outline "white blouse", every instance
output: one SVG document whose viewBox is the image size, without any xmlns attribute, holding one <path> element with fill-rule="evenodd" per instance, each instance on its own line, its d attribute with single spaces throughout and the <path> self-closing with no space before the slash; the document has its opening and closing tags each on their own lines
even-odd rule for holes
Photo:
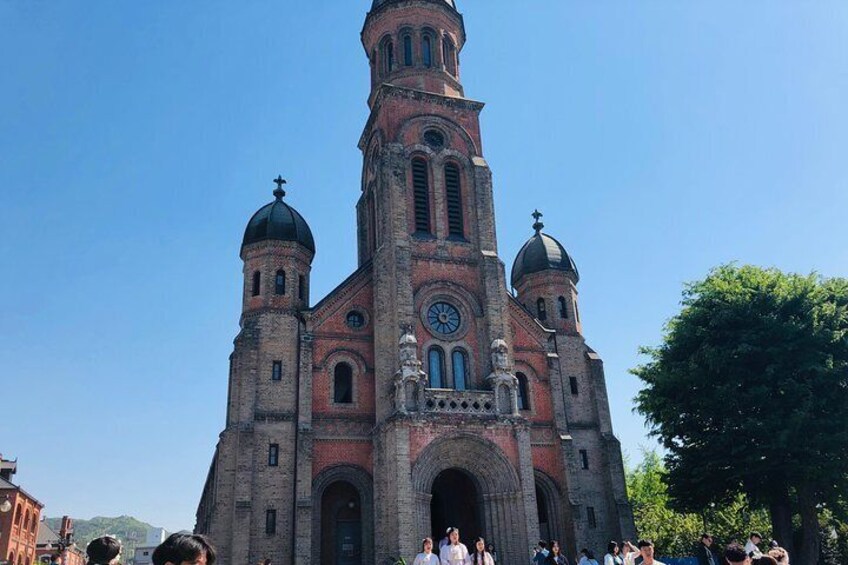
<svg viewBox="0 0 848 565">
<path fill-rule="evenodd" d="M 460 542 L 456 545 L 449 544 L 442 547 L 440 551 L 441 561 L 441 565 L 466 565 L 469 554 L 465 545 Z"/>
<path fill-rule="evenodd" d="M 432 553 L 427 554 L 422 552 L 417 555 L 412 565 L 439 565 L 439 557 Z"/>
</svg>

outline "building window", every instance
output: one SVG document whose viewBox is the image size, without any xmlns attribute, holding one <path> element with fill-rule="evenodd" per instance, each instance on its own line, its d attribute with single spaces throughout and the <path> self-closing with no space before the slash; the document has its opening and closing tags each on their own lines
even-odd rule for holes
<svg viewBox="0 0 848 565">
<path fill-rule="evenodd" d="M 442 349 L 436 345 L 430 348 L 428 355 L 428 365 L 430 376 L 430 388 L 445 388 L 444 373 L 444 353 Z"/>
<path fill-rule="evenodd" d="M 580 457 L 581 461 L 581 468 L 585 470 L 590 468 L 589 467 L 589 463 L 587 450 L 583 449 L 579 450 L 579 452 Z"/>
<path fill-rule="evenodd" d="M 446 197 L 446 201 L 448 218 L 449 236 L 464 237 L 463 222 L 463 214 L 461 198 L 460 173 L 457 165 L 450 163 L 444 166 Z"/>
<path fill-rule="evenodd" d="M 272 363 L 272 381 L 282 381 L 282 362 L 279 360 L 274 360 Z"/>
<path fill-rule="evenodd" d="M 564 319 L 568 319 L 567 312 L 566 301 L 564 297 L 560 296 L 558 299 L 559 308 L 559 312 L 560 318 Z"/>
<path fill-rule="evenodd" d="M 25 513 L 25 516 L 23 524 L 23 530 L 25 531 L 29 529 L 30 523 L 30 513 L 28 509 Z"/>
<path fill-rule="evenodd" d="M 415 232 L 430 234 L 429 179 L 427 162 L 423 159 L 415 157 L 412 161 L 413 197 L 414 201 Z"/>
<path fill-rule="evenodd" d="M 428 34 L 424 34 L 422 38 L 422 57 L 423 63 L 425 67 L 432 67 L 432 37 Z"/>
<path fill-rule="evenodd" d="M 573 302 L 573 306 L 575 311 L 575 316 L 576 322 L 580 323 L 580 317 L 578 307 L 576 302 Z"/>
<path fill-rule="evenodd" d="M 22 507 L 19 503 L 16 508 L 16 510 L 14 518 L 14 523 L 16 526 L 20 526 L 22 517 Z"/>
<path fill-rule="evenodd" d="M 528 383 L 526 375 L 521 372 L 517 372 L 516 376 L 518 380 L 518 406 L 519 410 L 529 410 Z"/>
<path fill-rule="evenodd" d="M 408 35 L 404 35 L 403 40 L 404 66 L 411 66 L 413 63 L 412 40 L 412 36 Z"/>
<path fill-rule="evenodd" d="M 268 465 L 274 467 L 278 466 L 279 460 L 279 445 L 275 443 L 269 445 L 268 458 Z"/>
<path fill-rule="evenodd" d="M 390 38 L 386 38 L 381 47 L 383 74 L 388 74 L 392 72 L 394 65 L 394 52 L 393 43 Z"/>
<path fill-rule="evenodd" d="M 276 509 L 267 509 L 266 512 L 265 533 L 269 535 L 275 534 L 276 530 Z"/>
<path fill-rule="evenodd" d="M 537 318 L 541 321 L 545 321 L 547 317 L 546 311 L 546 307 L 545 302 L 543 298 L 538 298 L 537 303 Z"/>
<path fill-rule="evenodd" d="M 365 319 L 364 315 L 360 312 L 354 310 L 349 312 L 346 316 L 346 325 L 353 329 L 357 329 L 362 328 L 365 324 Z"/>
<path fill-rule="evenodd" d="M 252 296 L 259 296 L 261 289 L 261 275 L 260 271 L 256 271 L 253 273 L 252 284 Z"/>
<path fill-rule="evenodd" d="M 338 404 L 348 404 L 352 403 L 352 385 L 353 371 L 351 366 L 348 363 L 342 362 L 336 365 L 334 369 L 334 402 Z"/>
<path fill-rule="evenodd" d="M 595 511 L 594 507 L 587 506 L 587 516 L 588 526 L 591 528 L 596 528 L 597 526 Z"/>
<path fill-rule="evenodd" d="M 298 276 L 298 299 L 303 300 L 305 299 L 306 292 L 305 291 L 305 278 L 302 274 Z"/>
<path fill-rule="evenodd" d="M 452 355 L 452 364 L 454 383 L 454 387 L 456 390 L 463 391 L 467 389 L 468 364 L 467 353 L 463 350 L 458 348 L 453 350 Z"/>
<path fill-rule="evenodd" d="M 570 389 L 572 395 L 578 395 L 578 384 L 577 377 L 571 376 L 573 377 L 569 377 L 569 381 Z"/>
<path fill-rule="evenodd" d="M 446 35 L 443 40 L 443 56 L 445 67 L 448 73 L 454 76 L 457 76 L 457 68 L 455 56 L 455 48 L 451 40 Z"/>
<path fill-rule="evenodd" d="M 284 295 L 286 288 L 286 276 L 285 271 L 281 270 L 277 270 L 275 278 L 275 293 L 278 295 Z"/>
</svg>

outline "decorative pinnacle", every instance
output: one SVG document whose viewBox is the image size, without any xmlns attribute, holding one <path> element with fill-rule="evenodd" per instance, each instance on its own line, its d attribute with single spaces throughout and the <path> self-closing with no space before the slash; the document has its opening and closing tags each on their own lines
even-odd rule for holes
<svg viewBox="0 0 848 565">
<path fill-rule="evenodd" d="M 535 222 L 532 227 L 536 232 L 537 234 L 540 233 L 544 225 L 539 219 L 544 215 L 536 209 L 531 215 L 535 220 Z"/>
<path fill-rule="evenodd" d="M 278 176 L 273 182 L 277 184 L 277 188 L 272 192 L 277 200 L 280 202 L 286 193 L 281 186 L 288 182 L 280 176 L 282 175 L 278 175 Z"/>
</svg>

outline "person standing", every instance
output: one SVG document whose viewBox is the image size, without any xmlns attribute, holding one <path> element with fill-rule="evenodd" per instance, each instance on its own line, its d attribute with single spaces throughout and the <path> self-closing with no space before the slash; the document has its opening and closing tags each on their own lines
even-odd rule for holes
<svg viewBox="0 0 848 565">
<path fill-rule="evenodd" d="M 87 565 L 115 565 L 119 562 L 122 549 L 122 544 L 116 537 L 108 535 L 93 539 L 86 548 L 86 553 L 88 557 Z"/>
<path fill-rule="evenodd" d="M 198 534 L 176 533 L 170 535 L 163 543 L 156 547 L 151 557 L 153 565 L 214 565 L 216 560 L 216 552 L 210 541 L 205 536 Z"/>
<path fill-rule="evenodd" d="M 460 542 L 459 537 L 459 530 L 454 527 L 450 527 L 447 534 L 449 542 L 440 549 L 441 565 L 465 565 L 469 554 L 465 545 Z"/>
<path fill-rule="evenodd" d="M 750 565 L 751 561 L 750 557 L 746 551 L 742 546 L 736 543 L 732 543 L 725 548 L 724 555 L 725 562 L 730 565 Z"/>
<path fill-rule="evenodd" d="M 545 565 L 569 565 L 568 561 L 564 554 L 561 553 L 561 549 L 558 540 L 551 540 L 548 545 L 549 549 L 549 554 L 545 561 Z"/>
<path fill-rule="evenodd" d="M 749 557 L 753 559 L 762 556 L 762 554 L 758 546 L 762 541 L 762 535 L 758 532 L 752 532 L 745 546 L 744 550 Z"/>
<path fill-rule="evenodd" d="M 492 557 L 493 562 L 496 564 L 498 563 L 498 556 L 495 548 L 493 544 L 489 543 L 487 546 L 487 551 L 489 552 Z"/>
<path fill-rule="evenodd" d="M 413 565 L 439 565 L 439 559 L 436 555 L 432 553 L 433 547 L 433 539 L 427 537 L 422 540 L 422 552 L 417 555 L 413 561 Z"/>
<path fill-rule="evenodd" d="M 486 551 L 486 546 L 484 538 L 478 537 L 475 541 L 473 554 L 471 553 L 467 561 L 471 565 L 494 565 L 493 559 L 490 553 Z"/>
<path fill-rule="evenodd" d="M 620 549 L 617 542 L 611 540 L 608 545 L 607 552 L 604 558 L 604 565 L 623 565 L 623 560 L 620 554 Z"/>
<path fill-rule="evenodd" d="M 532 563 L 535 565 L 542 565 L 545 561 L 549 554 L 549 552 L 547 548 L 547 544 L 544 540 L 540 540 L 535 548 L 535 552 L 532 559 Z"/>
<path fill-rule="evenodd" d="M 711 535 L 707 533 L 703 533 L 700 539 L 700 542 L 695 551 L 696 558 L 698 559 L 698 565 L 720 565 L 720 560 L 718 556 L 712 548 L 713 539 Z"/>
<path fill-rule="evenodd" d="M 643 539 L 638 541 L 637 546 L 639 551 L 638 553 L 632 552 L 628 554 L 625 561 L 625 565 L 635 565 L 637 556 L 642 557 L 642 565 L 665 565 L 664 563 L 654 558 L 654 545 L 652 541 L 648 539 Z"/>
</svg>

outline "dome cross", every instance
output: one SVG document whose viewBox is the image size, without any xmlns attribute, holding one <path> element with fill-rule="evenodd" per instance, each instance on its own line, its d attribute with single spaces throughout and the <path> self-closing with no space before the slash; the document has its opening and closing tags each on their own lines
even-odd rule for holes
<svg viewBox="0 0 848 565">
<path fill-rule="evenodd" d="M 272 181 L 277 184 L 277 188 L 273 192 L 274 196 L 279 200 L 282 200 L 286 193 L 282 186 L 288 182 L 284 179 L 279 174 L 278 177 Z"/>
<path fill-rule="evenodd" d="M 544 226 L 544 224 L 540 222 L 540 218 L 544 215 L 536 209 L 535 209 L 531 216 L 534 218 L 535 222 L 532 227 L 538 234 Z"/>
</svg>

